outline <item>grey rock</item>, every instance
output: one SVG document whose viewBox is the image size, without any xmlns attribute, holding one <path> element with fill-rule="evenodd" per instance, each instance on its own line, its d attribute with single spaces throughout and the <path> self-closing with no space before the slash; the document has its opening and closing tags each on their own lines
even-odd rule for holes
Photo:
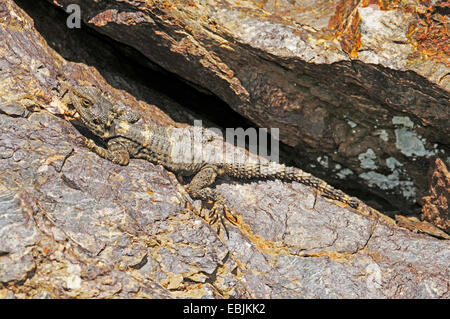
<svg viewBox="0 0 450 319">
<path fill-rule="evenodd" d="M 0 39 L 13 38 L 8 44 L 15 50 L 4 49 L 5 42 L 0 42 L 1 73 L 0 94 L 8 97 L 9 104 L 18 109 L 23 105 L 23 92 L 38 88 L 37 103 L 43 108 L 24 117 L 0 111 L 0 275 L 0 298 L 313 298 L 449 298 L 448 288 L 450 251 L 449 242 L 397 227 L 387 218 L 380 216 L 363 216 L 350 209 L 325 200 L 303 185 L 277 181 L 237 184 L 227 180 L 217 186 L 238 218 L 234 225 L 225 220 L 229 236 L 219 223 L 219 233 L 189 208 L 193 203 L 173 174 L 146 161 L 134 160 L 126 167 L 115 165 L 98 157 L 80 143 L 81 134 L 72 124 L 54 114 L 58 100 L 52 88 L 58 87 L 56 78 L 63 70 L 88 82 L 94 79 L 106 87 L 100 76 L 86 67 L 62 61 L 46 44 L 33 28 L 30 18 L 11 1 L 1 2 Z M 171 122 L 159 112 L 149 114 L 163 123 Z M 40 57 L 49 72 L 42 71 L 41 63 L 31 63 L 31 57 Z M 128 100 L 136 102 L 124 93 L 124 103 Z"/>
</svg>

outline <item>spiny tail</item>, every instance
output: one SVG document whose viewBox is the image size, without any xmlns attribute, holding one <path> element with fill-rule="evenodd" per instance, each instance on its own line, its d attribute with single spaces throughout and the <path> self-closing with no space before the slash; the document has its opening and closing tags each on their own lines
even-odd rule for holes
<svg viewBox="0 0 450 319">
<path fill-rule="evenodd" d="M 229 176 L 241 179 L 277 179 L 291 181 L 296 181 L 305 185 L 310 186 L 317 190 L 327 197 L 344 203 L 353 208 L 358 208 L 359 200 L 356 199 L 349 196 L 340 190 L 336 189 L 329 185 L 324 181 L 312 175 L 297 168 L 287 166 L 273 162 L 262 163 L 260 162 L 247 162 L 245 163 L 236 163 L 224 165 L 225 172 Z"/>
</svg>

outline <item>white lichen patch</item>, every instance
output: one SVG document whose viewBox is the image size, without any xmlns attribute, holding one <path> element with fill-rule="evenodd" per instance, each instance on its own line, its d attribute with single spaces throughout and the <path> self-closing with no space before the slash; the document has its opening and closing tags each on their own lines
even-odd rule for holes
<svg viewBox="0 0 450 319">
<path fill-rule="evenodd" d="M 327 168 L 329 167 L 329 160 L 328 156 L 324 155 L 326 156 L 320 156 L 317 158 L 317 162 L 324 167 Z"/>
<path fill-rule="evenodd" d="M 392 123 L 396 125 L 402 125 L 405 127 L 413 128 L 414 126 L 414 122 L 412 122 L 410 118 L 406 116 L 394 116 L 392 119 Z"/>
<path fill-rule="evenodd" d="M 415 201 L 416 193 L 416 189 L 413 182 L 402 168 L 403 164 L 393 157 L 386 158 L 386 166 L 390 169 L 392 173 L 388 175 L 384 175 L 380 173 L 374 171 L 364 172 L 358 176 L 362 178 L 367 181 L 369 187 L 376 186 L 383 190 L 390 190 L 399 189 L 402 194 L 405 198 L 410 200 Z"/>
<path fill-rule="evenodd" d="M 44 173 L 48 171 L 49 167 L 49 165 L 45 164 L 44 164 L 40 166 L 39 167 L 37 170 L 38 173 Z"/>
<path fill-rule="evenodd" d="M 407 156 L 429 157 L 435 154 L 435 150 L 429 152 L 425 147 L 426 140 L 427 139 L 423 138 L 414 131 L 409 130 L 405 128 L 395 129 L 396 142 L 396 146 L 401 152 Z"/>
<path fill-rule="evenodd" d="M 397 167 L 403 166 L 403 164 L 401 163 L 396 159 L 392 157 L 390 157 L 386 159 L 386 166 L 392 170 L 390 171 L 394 171 Z"/>
<path fill-rule="evenodd" d="M 345 169 L 340 170 L 337 174 L 338 177 L 342 179 L 347 178 L 348 176 L 353 174 L 353 171 L 347 168 L 343 168 Z"/>
<path fill-rule="evenodd" d="M 361 31 L 361 47 L 358 53 L 361 60 L 367 63 L 381 64 L 392 68 L 399 69 L 406 67 L 405 63 L 413 49 L 408 42 L 407 34 L 409 22 L 412 18 L 411 14 L 402 12 L 401 10 L 381 10 L 378 6 L 358 7 L 358 12 L 361 19 L 360 27 Z"/>
<path fill-rule="evenodd" d="M 381 130 L 379 136 L 383 141 L 387 142 L 389 138 L 389 136 L 386 130 Z"/>
<path fill-rule="evenodd" d="M 374 171 L 364 172 L 358 176 L 362 178 L 367 181 L 369 187 L 376 186 L 383 190 L 393 190 L 397 188 L 401 190 L 402 195 L 407 199 L 415 201 L 416 191 L 414 184 L 410 179 L 404 180 L 400 179 L 400 174 L 398 170 L 396 170 L 391 174 L 387 175 L 387 176 Z"/>
<path fill-rule="evenodd" d="M 362 153 L 358 155 L 358 159 L 360 160 L 362 169 L 363 168 L 370 169 L 375 169 L 378 167 L 377 166 L 374 160 L 376 159 L 376 155 L 374 151 L 370 148 L 364 153 Z"/>
<path fill-rule="evenodd" d="M 69 264 L 67 268 L 68 277 L 66 279 L 66 286 L 68 289 L 72 289 L 72 290 L 81 288 L 82 279 L 81 279 L 80 275 L 81 271 L 81 267 L 79 265 Z"/>
<path fill-rule="evenodd" d="M 358 125 L 356 123 L 352 121 L 347 119 L 348 120 L 346 120 L 348 125 L 352 128 L 356 127 Z"/>
<path fill-rule="evenodd" d="M 238 9 L 233 10 L 228 8 L 220 9 L 218 8 L 214 10 L 214 19 L 225 28 L 232 31 L 235 37 L 239 40 L 252 46 L 277 56 L 292 57 L 298 57 L 309 62 L 320 63 L 331 63 L 347 59 L 345 52 L 341 51 L 339 42 L 335 40 L 326 40 L 312 36 L 309 36 L 312 29 L 306 27 L 300 28 L 287 24 L 279 23 L 260 17 L 253 17 L 248 11 L 245 15 Z"/>
<path fill-rule="evenodd" d="M 395 125 L 401 125 L 402 127 L 395 129 L 396 146 L 401 152 L 407 156 L 420 157 L 428 157 L 432 156 L 436 154 L 437 150 L 436 148 L 430 151 L 425 148 L 426 139 L 421 136 L 413 130 L 411 130 L 414 126 L 414 124 L 409 117 L 401 116 L 394 116 L 392 119 L 392 123 Z"/>
</svg>

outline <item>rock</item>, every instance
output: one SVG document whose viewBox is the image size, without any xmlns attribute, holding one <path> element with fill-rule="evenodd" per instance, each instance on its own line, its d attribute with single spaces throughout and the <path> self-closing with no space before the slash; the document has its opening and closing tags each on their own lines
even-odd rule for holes
<svg viewBox="0 0 450 319">
<path fill-rule="evenodd" d="M 395 218 L 397 225 L 408 229 L 415 232 L 424 233 L 434 236 L 438 238 L 446 239 L 450 239 L 450 236 L 432 224 L 426 221 L 421 221 L 416 217 L 407 217 L 399 215 L 396 215 Z"/>
<path fill-rule="evenodd" d="M 28 119 L 0 115 L 0 148 L 4 149 L 14 144 L 13 154 L 0 160 L 0 203 L 1 211 L 0 220 L 1 246 L 0 267 L 0 283 L 15 292 L 18 297 L 33 297 L 46 291 L 52 298 L 79 297 L 138 297 L 171 298 L 178 294 L 186 297 L 215 296 L 215 291 L 211 284 L 206 282 L 220 264 L 231 269 L 237 266 L 230 260 L 224 260 L 227 250 L 212 230 L 191 212 L 183 210 L 184 204 L 188 199 L 186 192 L 173 175 L 147 162 L 137 161 L 124 168 L 99 159 L 76 142 L 81 135 L 67 122 L 44 111 L 31 114 Z M 171 276 L 182 276 L 177 289 L 186 288 L 185 295 L 168 291 Z M 204 274 L 199 283 L 185 280 L 197 274 Z M 239 288 L 239 283 L 231 277 L 228 282 Z M 229 295 L 241 297 L 238 291 Z M 203 288 L 196 288 L 201 283 Z"/>
<path fill-rule="evenodd" d="M 111 88 L 95 69 L 66 61 L 55 53 L 33 27 L 31 19 L 11 0 L 0 2 L 0 39 L 9 39 L 0 43 L 0 96 L 4 102 L 0 116 L 0 298 L 317 298 L 321 297 L 358 298 L 380 297 L 391 298 L 448 298 L 450 243 L 424 234 L 417 234 L 395 225 L 393 221 L 380 215 L 364 216 L 351 209 L 323 199 L 310 188 L 300 184 L 272 181 L 234 184 L 228 180 L 217 186 L 238 218 L 233 225 L 226 220 L 228 238 L 221 225 L 219 234 L 197 215 L 196 207 L 174 175 L 161 167 L 142 160 L 132 160 L 128 166 L 118 166 L 97 156 L 80 143 L 82 135 L 75 126 L 60 116 L 65 107 L 60 99 L 64 86 L 73 83 L 95 84 L 122 102 L 142 112 L 146 119 L 168 125 L 172 121 L 156 107 L 138 101 L 128 93 Z"/>
<path fill-rule="evenodd" d="M 427 181 L 422 169 L 433 155 L 449 158 L 450 84 L 448 54 L 448 16 L 445 12 L 445 1 L 438 1 L 428 4 L 416 0 L 405 2 L 343 1 L 220 1 L 181 2 L 177 1 L 115 1 L 89 2 L 69 0 L 51 0 L 53 4 L 66 8 L 70 4 L 79 4 L 84 22 L 102 34 L 135 48 L 153 62 L 218 96 L 233 109 L 260 127 L 279 128 L 281 141 L 293 148 L 292 158 L 294 162 L 338 187 L 381 198 L 397 211 L 417 211 L 416 200 L 426 191 Z"/>
<path fill-rule="evenodd" d="M 450 234 L 450 211 L 449 207 L 450 195 L 450 175 L 445 164 L 441 159 L 437 158 L 431 166 L 428 174 L 429 186 L 428 195 L 423 197 L 422 200 L 423 205 L 421 218 L 431 223 Z"/>
<path fill-rule="evenodd" d="M 185 202 L 190 200 L 173 175 L 145 161 L 133 160 L 128 167 L 118 166 L 100 158 L 77 143 L 80 134 L 67 122 L 44 111 L 32 114 L 28 119 L 0 115 L 1 134 L 0 147 L 13 144 L 16 150 L 10 157 L 1 160 L 0 205 L 4 214 L 0 215 L 1 251 L 0 283 L 14 292 L 16 297 L 39 297 L 45 294 L 53 298 L 82 297 L 108 298 L 235 297 L 277 298 L 332 297 L 362 298 L 373 297 L 438 297 L 447 298 L 449 243 L 407 231 L 377 219 L 359 215 L 353 211 L 315 197 L 311 189 L 298 183 L 262 182 L 241 185 L 221 184 L 219 188 L 239 217 L 237 227 L 228 224 L 229 237 L 219 236 L 193 213 L 183 208 Z M 21 153 L 20 159 L 14 157 L 17 152 Z"/>
</svg>

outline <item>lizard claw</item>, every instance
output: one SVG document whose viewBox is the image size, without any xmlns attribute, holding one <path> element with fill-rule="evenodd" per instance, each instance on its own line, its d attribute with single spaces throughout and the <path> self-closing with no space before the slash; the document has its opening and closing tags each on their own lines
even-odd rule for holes
<svg viewBox="0 0 450 319">
<path fill-rule="evenodd" d="M 217 233 L 219 234 L 221 226 L 217 224 L 220 221 L 227 236 L 228 239 L 229 237 L 229 233 L 224 221 L 224 217 L 230 222 L 234 225 L 237 225 L 238 220 L 237 218 L 233 213 L 233 211 L 224 204 L 219 201 L 215 202 L 208 215 L 209 222 L 208 220 L 206 221 L 212 225 L 217 225 Z"/>
<path fill-rule="evenodd" d="M 215 215 L 215 220 L 217 221 L 220 215 L 221 218 L 223 216 L 234 225 L 238 224 L 238 220 L 233 211 L 229 207 L 224 204 L 220 202 L 215 202 L 211 210 L 210 215 L 213 214 Z"/>
<path fill-rule="evenodd" d="M 236 225 L 238 221 L 237 217 L 233 213 L 231 209 L 230 209 L 224 204 L 220 200 L 213 203 L 212 209 L 202 208 L 198 208 L 191 204 L 189 204 L 185 207 L 192 211 L 198 216 L 205 220 L 205 222 L 215 229 L 216 233 L 219 234 L 221 229 L 220 224 L 222 225 L 228 239 L 229 237 L 229 233 L 226 226 L 224 220 L 223 216 L 234 225 Z"/>
</svg>

